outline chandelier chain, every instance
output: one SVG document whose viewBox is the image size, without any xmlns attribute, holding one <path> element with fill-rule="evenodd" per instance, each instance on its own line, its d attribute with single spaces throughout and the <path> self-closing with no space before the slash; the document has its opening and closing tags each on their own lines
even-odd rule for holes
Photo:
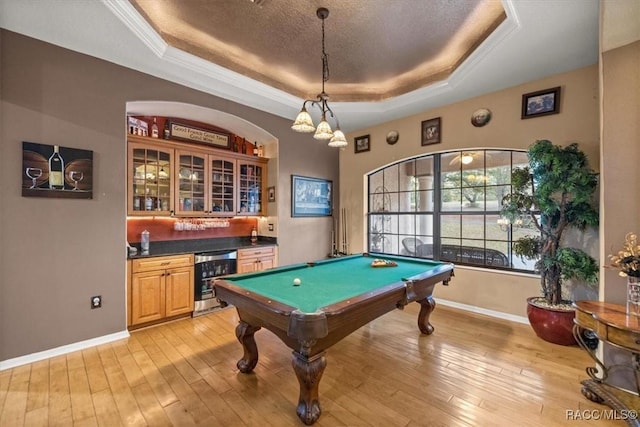
<svg viewBox="0 0 640 427">
<path fill-rule="evenodd" d="M 322 65 L 323 63 L 322 76 L 323 80 L 322 91 L 324 94 L 324 83 L 329 80 L 329 75 L 328 56 L 325 51 L 325 18 L 322 18 Z"/>
</svg>

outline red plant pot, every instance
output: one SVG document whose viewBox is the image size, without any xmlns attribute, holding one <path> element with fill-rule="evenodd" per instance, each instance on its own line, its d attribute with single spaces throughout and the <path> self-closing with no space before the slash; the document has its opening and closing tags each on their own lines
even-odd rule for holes
<svg viewBox="0 0 640 427">
<path fill-rule="evenodd" d="M 540 297 L 532 297 L 527 299 L 527 313 L 529 321 L 533 329 L 537 336 L 546 341 L 556 344 L 568 346 L 577 344 L 572 332 L 574 324 L 575 310 L 566 310 L 537 306 L 534 302 Z"/>
</svg>

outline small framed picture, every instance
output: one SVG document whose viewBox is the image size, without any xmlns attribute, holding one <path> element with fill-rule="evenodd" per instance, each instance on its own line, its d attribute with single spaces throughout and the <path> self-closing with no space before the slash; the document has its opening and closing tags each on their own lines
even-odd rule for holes
<svg viewBox="0 0 640 427">
<path fill-rule="evenodd" d="M 521 119 L 525 119 L 559 113 L 561 86 L 525 94 L 522 97 L 522 112 Z"/>
<path fill-rule="evenodd" d="M 440 143 L 441 141 L 441 118 L 440 117 L 431 119 L 422 121 L 421 126 L 421 136 L 422 134 L 421 143 L 422 146 Z"/>
<path fill-rule="evenodd" d="M 362 136 L 356 137 L 354 139 L 354 147 L 355 153 L 365 152 L 370 150 L 370 135 L 366 135 Z"/>
<path fill-rule="evenodd" d="M 268 187 L 267 192 L 268 198 L 268 202 L 275 202 L 275 186 L 270 186 L 272 187 Z"/>
</svg>

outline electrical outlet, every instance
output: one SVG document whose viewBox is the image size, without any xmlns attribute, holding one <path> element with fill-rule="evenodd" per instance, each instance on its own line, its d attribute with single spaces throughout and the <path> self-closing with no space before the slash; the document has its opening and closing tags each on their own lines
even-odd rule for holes
<svg viewBox="0 0 640 427">
<path fill-rule="evenodd" d="M 102 298 L 99 294 L 98 296 L 95 296 L 91 297 L 91 307 L 92 309 L 101 308 L 102 304 Z"/>
<path fill-rule="evenodd" d="M 268 231 L 274 231 L 274 224 L 268 224 Z"/>
</svg>

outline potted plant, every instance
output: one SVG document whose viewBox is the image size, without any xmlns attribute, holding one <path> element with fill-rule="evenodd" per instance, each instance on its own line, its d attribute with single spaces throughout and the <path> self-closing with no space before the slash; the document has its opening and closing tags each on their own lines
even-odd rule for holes
<svg viewBox="0 0 640 427">
<path fill-rule="evenodd" d="M 529 298 L 527 310 L 530 323 L 538 336 L 548 341 L 565 345 L 576 344 L 572 333 L 574 313 L 569 295 L 563 294 L 564 284 L 573 279 L 589 285 L 597 284 L 599 267 L 595 260 L 581 249 L 565 246 L 565 233 L 572 228 L 581 230 L 598 225 L 598 213 L 595 208 L 594 197 L 597 186 L 597 174 L 590 169 L 586 156 L 575 143 L 563 147 L 546 140 L 537 140 L 528 149 L 529 167 L 513 169 L 511 180 L 513 191 L 503 197 L 501 214 L 513 223 L 525 220 L 530 221 L 538 232 L 535 236 L 527 235 L 513 242 L 513 252 L 524 259 L 536 260 L 535 269 L 539 273 L 542 296 Z"/>
</svg>

